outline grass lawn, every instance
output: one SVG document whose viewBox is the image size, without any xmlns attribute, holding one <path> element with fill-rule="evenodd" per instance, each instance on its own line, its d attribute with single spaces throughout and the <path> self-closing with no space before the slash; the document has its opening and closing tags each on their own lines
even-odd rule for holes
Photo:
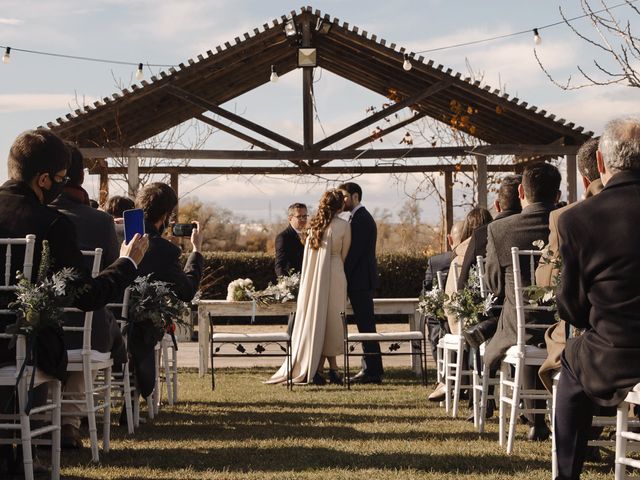
<svg viewBox="0 0 640 480">
<path fill-rule="evenodd" d="M 291 392 L 282 386 L 262 385 L 273 369 L 227 369 L 216 372 L 216 392 L 211 392 L 210 377 L 200 378 L 192 371 L 182 371 L 180 375 L 180 403 L 173 407 L 162 406 L 160 414 L 153 422 L 142 425 L 133 437 L 129 437 L 123 427 L 113 426 L 111 452 L 101 455 L 101 465 L 91 464 L 89 448 L 76 452 L 62 452 L 62 474 L 65 479 L 299 479 L 513 479 L 550 479 L 550 441 L 538 443 L 525 441 L 527 428 L 520 425 L 513 455 L 508 458 L 497 442 L 497 419 L 489 421 L 486 433 L 481 437 L 465 419 L 469 411 L 463 409 L 460 419 L 446 417 L 443 408 L 425 401 L 428 391 L 406 370 L 388 370 L 383 385 L 356 386 L 350 391 L 334 386 L 321 387 L 299 386 Z M 586 464 L 584 479 L 612 479 L 613 453 L 607 449 L 602 464 Z"/>
</svg>

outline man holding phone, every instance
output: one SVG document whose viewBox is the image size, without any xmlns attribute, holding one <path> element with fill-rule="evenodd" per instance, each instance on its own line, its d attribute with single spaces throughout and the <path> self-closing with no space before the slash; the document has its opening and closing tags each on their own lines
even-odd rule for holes
<svg viewBox="0 0 640 480">
<path fill-rule="evenodd" d="M 158 182 L 147 185 L 140 190 L 136 198 L 136 207 L 144 212 L 145 230 L 149 238 L 149 249 L 139 267 L 139 275 L 152 274 L 152 279 L 167 282 L 178 297 L 185 302 L 191 301 L 199 288 L 204 262 L 201 252 L 202 236 L 198 222 L 193 222 L 194 226 L 190 236 L 193 250 L 183 268 L 180 261 L 181 249 L 162 236 L 169 225 L 170 219 L 178 202 L 177 195 L 169 185 Z M 155 384 L 155 361 L 154 346 L 165 332 L 154 332 L 152 324 L 146 325 L 134 321 L 129 336 L 129 349 L 132 356 L 140 394 L 145 398 L 152 392 Z"/>
</svg>

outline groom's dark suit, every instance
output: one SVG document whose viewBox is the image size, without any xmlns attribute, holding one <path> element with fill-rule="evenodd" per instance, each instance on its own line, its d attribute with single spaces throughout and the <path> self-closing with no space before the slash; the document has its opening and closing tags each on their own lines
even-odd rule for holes
<svg viewBox="0 0 640 480">
<path fill-rule="evenodd" d="M 362 205 L 352 215 L 350 220 L 351 228 L 351 245 L 344 263 L 348 294 L 353 310 L 359 333 L 371 333 L 376 332 L 376 328 L 374 315 L 373 292 L 378 283 L 378 278 L 375 249 L 376 249 L 377 231 L 376 223 L 371 215 Z M 365 375 L 378 378 L 383 372 L 379 342 L 363 342 L 363 352 L 368 355 L 363 356 L 363 370 Z"/>
</svg>

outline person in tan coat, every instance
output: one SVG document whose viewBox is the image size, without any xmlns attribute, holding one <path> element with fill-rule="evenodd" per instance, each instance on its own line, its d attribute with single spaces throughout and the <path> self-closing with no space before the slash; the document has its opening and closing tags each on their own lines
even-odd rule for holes
<svg viewBox="0 0 640 480">
<path fill-rule="evenodd" d="M 551 392 L 555 373 L 560 370 L 560 360 L 566 341 L 566 323 L 561 320 L 549 328 L 544 335 L 548 354 L 547 358 L 539 369 L 539 375 L 545 387 Z M 598 172 L 596 154 L 598 147 L 598 138 L 588 140 L 582 145 L 577 153 L 578 169 L 582 177 L 585 190 L 583 198 L 589 198 L 599 193 L 604 188 Z M 562 240 L 558 233 L 558 220 L 562 214 L 576 205 L 578 203 L 572 203 L 550 213 L 549 220 L 549 227 L 550 231 L 547 248 L 552 259 L 558 258 Z M 536 284 L 540 286 L 550 286 L 560 272 L 556 269 L 553 261 L 546 263 L 540 263 L 536 270 Z"/>
</svg>

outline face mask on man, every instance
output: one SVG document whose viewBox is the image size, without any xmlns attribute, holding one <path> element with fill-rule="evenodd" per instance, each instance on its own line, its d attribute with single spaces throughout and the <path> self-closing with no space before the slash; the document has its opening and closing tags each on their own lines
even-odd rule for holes
<svg viewBox="0 0 640 480">
<path fill-rule="evenodd" d="M 57 181 L 55 178 L 55 174 L 49 174 L 51 181 L 51 186 L 48 190 L 44 188 L 41 189 L 43 194 L 43 200 L 44 204 L 49 204 L 53 202 L 63 191 L 64 187 L 67 182 L 66 176 L 62 181 Z"/>
</svg>

